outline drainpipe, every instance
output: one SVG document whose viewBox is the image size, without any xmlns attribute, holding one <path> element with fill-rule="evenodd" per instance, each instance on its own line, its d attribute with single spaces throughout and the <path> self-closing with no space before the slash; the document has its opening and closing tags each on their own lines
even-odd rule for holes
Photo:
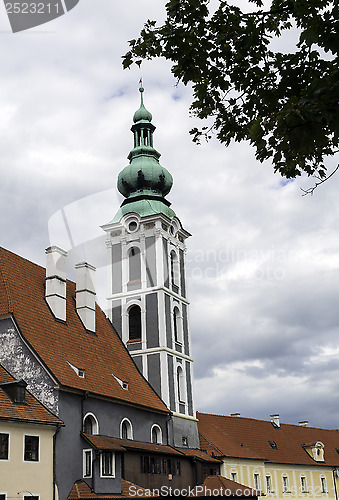
<svg viewBox="0 0 339 500">
<path fill-rule="evenodd" d="M 85 392 L 84 390 L 84 394 L 81 400 L 81 432 L 83 432 L 84 413 L 84 402 L 88 397 L 89 393 L 90 392 L 86 390 Z"/>
<path fill-rule="evenodd" d="M 333 472 L 333 477 L 334 487 L 335 495 L 335 499 L 338 500 L 338 495 L 336 483 L 336 479 L 337 469 L 334 469 Z"/>
<path fill-rule="evenodd" d="M 56 437 L 60 430 L 61 426 L 62 425 L 58 424 L 57 428 L 53 436 L 53 500 L 56 500 L 55 490 L 56 486 Z"/>
</svg>

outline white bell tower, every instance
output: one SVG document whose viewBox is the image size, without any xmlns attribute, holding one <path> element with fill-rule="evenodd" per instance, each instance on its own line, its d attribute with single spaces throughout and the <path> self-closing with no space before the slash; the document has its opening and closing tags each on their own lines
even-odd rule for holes
<svg viewBox="0 0 339 500">
<path fill-rule="evenodd" d="M 182 226 L 165 197 L 171 189 L 173 181 L 170 173 L 158 163 L 160 155 L 153 147 L 153 134 L 155 127 L 151 122 L 152 116 L 143 105 L 143 90 L 141 86 L 141 106 L 134 115 L 132 130 L 134 137 L 134 146 L 128 157 L 131 163 L 120 172 L 118 179 L 118 189 L 126 198 L 112 221 L 102 227 L 107 234 L 110 267 L 108 300 L 111 321 L 124 342 L 140 371 L 173 413 L 171 445 L 199 448 L 193 393 L 193 375 L 188 314 L 185 268 L 186 238 L 191 236 Z"/>
</svg>

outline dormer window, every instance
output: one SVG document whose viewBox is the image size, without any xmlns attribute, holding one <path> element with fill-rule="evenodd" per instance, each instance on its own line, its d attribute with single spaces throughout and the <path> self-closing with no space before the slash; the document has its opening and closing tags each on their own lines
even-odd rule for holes
<svg viewBox="0 0 339 500">
<path fill-rule="evenodd" d="M 16 380 L 12 381 L 0 384 L 2 388 L 13 403 L 18 404 L 26 404 L 25 395 L 27 384 L 24 380 Z"/>
<path fill-rule="evenodd" d="M 318 441 L 317 442 L 301 445 L 310 456 L 314 460 L 318 462 L 324 462 L 324 445 L 322 442 Z"/>
</svg>

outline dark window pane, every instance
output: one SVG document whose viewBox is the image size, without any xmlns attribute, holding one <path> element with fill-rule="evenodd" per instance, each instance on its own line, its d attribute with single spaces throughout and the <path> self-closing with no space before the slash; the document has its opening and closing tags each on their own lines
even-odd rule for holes
<svg viewBox="0 0 339 500">
<path fill-rule="evenodd" d="M 84 433 L 87 434 L 93 434 L 93 426 L 92 421 L 90 416 L 88 416 L 85 418 L 84 425 Z"/>
<path fill-rule="evenodd" d="M 130 249 L 129 258 L 129 281 L 140 281 L 141 279 L 141 259 L 140 252 L 139 248 L 135 247 L 134 247 Z"/>
<path fill-rule="evenodd" d="M 104 451 L 102 454 L 102 476 L 112 476 L 113 469 L 112 468 L 113 463 L 112 462 L 112 452 Z"/>
<path fill-rule="evenodd" d="M 25 436 L 25 441 L 24 460 L 27 461 L 38 461 L 39 459 L 39 437 L 37 436 Z"/>
<path fill-rule="evenodd" d="M 0 436 L 0 459 L 4 460 L 8 460 L 8 454 L 9 448 L 8 450 L 9 439 L 9 435 L 4 433 L 1 433 Z"/>
<path fill-rule="evenodd" d="M 134 340 L 141 339 L 141 310 L 139 306 L 136 305 L 131 307 L 129 311 L 129 340 Z"/>
</svg>

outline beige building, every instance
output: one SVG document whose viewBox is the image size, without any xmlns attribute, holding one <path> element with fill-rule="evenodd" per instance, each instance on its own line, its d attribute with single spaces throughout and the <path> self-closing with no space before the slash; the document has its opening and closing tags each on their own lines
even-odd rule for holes
<svg viewBox="0 0 339 500">
<path fill-rule="evenodd" d="M 271 415 L 271 421 L 258 420 L 237 416 L 227 416 L 198 413 L 200 442 L 201 449 L 222 460 L 221 475 L 227 478 L 262 492 L 262 494 L 275 499 L 293 498 L 298 499 L 317 499 L 321 498 L 338 499 L 339 491 L 339 432 L 335 430 L 329 430 L 309 427 L 305 421 L 298 425 L 280 424 L 279 415 Z"/>
<path fill-rule="evenodd" d="M 23 500 L 52 500 L 54 492 L 53 463 L 54 435 L 62 422 L 50 412 L 27 391 L 25 382 L 14 380 L 0 365 L 0 500 L 18 499 Z"/>
</svg>

